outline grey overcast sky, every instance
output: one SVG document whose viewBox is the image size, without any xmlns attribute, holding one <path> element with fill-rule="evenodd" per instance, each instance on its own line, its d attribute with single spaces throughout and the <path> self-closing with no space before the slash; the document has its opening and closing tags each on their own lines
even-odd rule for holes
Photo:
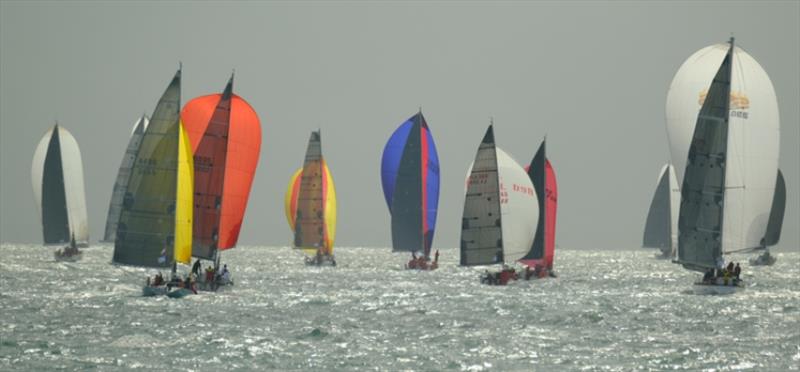
<svg viewBox="0 0 800 372">
<path fill-rule="evenodd" d="M 558 174 L 559 192 L 557 240 L 560 247 L 579 249 L 639 248 L 645 219 L 660 167 L 669 159 L 664 110 L 667 87 L 680 64 L 697 49 L 727 40 L 730 35 L 766 69 L 777 91 L 781 121 L 781 166 L 787 182 L 788 202 L 780 250 L 800 250 L 800 1 L 581 2 L 577 1 L 536 2 L 426 1 L 366 3 L 358 2 L 57 2 L 1 0 L 0 11 L 0 241 L 41 243 L 41 230 L 33 199 L 30 170 L 34 147 L 55 119 L 74 134 L 82 149 L 92 241 L 100 239 L 113 183 L 134 120 L 144 112 L 151 112 L 181 60 L 184 68 L 183 100 L 222 90 L 233 68 L 236 72 L 235 92 L 249 101 L 260 115 L 263 134 L 261 154 L 239 245 L 287 245 L 291 237 L 283 213 L 283 194 L 290 175 L 302 163 L 309 131 L 321 127 L 324 152 L 336 182 L 339 209 L 337 246 L 387 246 L 391 243 L 389 217 L 380 186 L 380 154 L 390 133 L 421 106 L 433 132 L 441 161 L 442 183 L 435 247 L 454 247 L 458 244 L 465 174 L 492 115 L 498 144 L 521 163 L 529 162 L 543 136 L 548 135 L 548 154 Z"/>
</svg>

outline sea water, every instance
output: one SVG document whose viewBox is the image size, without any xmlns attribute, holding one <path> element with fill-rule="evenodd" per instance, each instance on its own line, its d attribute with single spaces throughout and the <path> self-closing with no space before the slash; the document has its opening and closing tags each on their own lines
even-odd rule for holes
<svg viewBox="0 0 800 372">
<path fill-rule="evenodd" d="M 146 275 L 156 271 L 110 265 L 112 247 L 100 245 L 85 249 L 82 262 L 55 263 L 51 247 L 4 244 L 0 246 L 0 370 L 130 370 L 167 371 L 278 370 L 524 370 L 748 370 L 797 370 L 800 362 L 800 253 L 780 253 L 774 267 L 744 267 L 743 276 L 749 287 L 743 292 L 726 296 L 691 295 L 691 285 L 700 275 L 655 257 L 651 250 L 606 251 L 560 249 L 555 260 L 559 278 L 517 283 L 504 287 L 480 285 L 479 278 L 485 267 L 467 268 L 457 266 L 458 250 L 442 249 L 439 270 L 429 272 L 402 270 L 409 254 L 392 254 L 388 248 L 337 248 L 337 267 L 306 267 L 300 252 L 284 247 L 240 247 L 224 252 L 221 259 L 233 271 L 234 287 L 175 300 L 164 297 L 140 297 Z M 733 257 L 745 263 L 748 256 Z"/>
</svg>

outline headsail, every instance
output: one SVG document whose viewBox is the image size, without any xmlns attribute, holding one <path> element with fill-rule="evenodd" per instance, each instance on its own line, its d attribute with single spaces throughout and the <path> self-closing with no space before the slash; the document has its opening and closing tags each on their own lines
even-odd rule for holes
<svg viewBox="0 0 800 372">
<path fill-rule="evenodd" d="M 224 184 L 222 190 L 220 218 L 218 226 L 217 250 L 226 250 L 236 246 L 243 221 L 255 172 L 259 158 L 261 139 L 261 129 L 258 116 L 253 108 L 242 98 L 231 92 L 230 97 L 227 142 L 227 150 L 223 153 L 216 151 L 210 159 L 196 159 L 196 164 L 200 167 L 204 166 L 199 161 L 212 161 L 216 170 L 219 164 L 224 164 Z M 194 98 L 185 105 L 181 112 L 181 119 L 188 134 L 192 150 L 196 158 L 202 141 L 206 138 L 206 133 L 213 116 L 215 116 L 223 95 L 218 93 Z M 200 221 L 205 226 L 207 218 Z M 196 183 L 206 183 L 199 179 Z M 208 158 L 208 154 L 201 156 Z"/>
<path fill-rule="evenodd" d="M 130 139 L 121 163 L 113 189 L 106 221 L 104 236 L 103 240 L 107 242 L 113 242 L 116 237 L 117 226 L 122 208 L 122 204 L 125 193 L 125 189 L 128 182 L 138 149 L 145 131 L 149 123 L 149 119 L 146 115 L 142 115 L 134 124 Z"/>
<path fill-rule="evenodd" d="M 170 267 L 175 261 L 185 263 L 190 260 L 192 235 L 191 230 L 193 173 L 190 148 L 187 135 L 180 121 L 180 89 L 181 71 L 178 70 L 156 106 L 149 125 L 144 134 L 126 188 L 116 237 L 113 262 L 127 265 L 151 267 Z"/>
<path fill-rule="evenodd" d="M 35 199 L 42 218 L 43 234 L 45 244 L 59 244 L 69 242 L 73 233 L 79 246 L 87 246 L 89 241 L 87 212 L 86 207 L 82 163 L 79 147 L 73 136 L 64 128 L 56 124 L 41 140 L 34 154 L 32 169 L 32 180 Z"/>
<path fill-rule="evenodd" d="M 540 264 L 548 269 L 552 269 L 554 257 L 555 243 L 555 228 L 557 205 L 557 186 L 554 169 L 546 155 L 546 140 L 544 140 L 526 170 L 535 190 L 539 207 L 539 217 L 535 235 L 530 249 L 520 261 L 527 266 L 534 266 Z"/>
<path fill-rule="evenodd" d="M 440 178 L 438 156 L 433 139 L 424 116 L 420 112 L 407 120 L 392 134 L 383 151 L 381 171 L 383 191 L 391 216 L 393 251 L 421 251 L 425 257 L 429 256 L 434 233 L 438 207 L 439 185 Z"/>
<path fill-rule="evenodd" d="M 231 105 L 233 77 L 232 75 L 219 100 L 202 137 L 197 147 L 194 151 L 194 167 L 195 173 L 194 188 L 193 245 L 192 253 L 194 257 L 211 260 L 216 258 L 219 241 L 220 225 L 222 217 L 223 191 L 225 175 L 231 112 Z"/>
<path fill-rule="evenodd" d="M 770 213 L 765 236 L 762 246 L 767 247 L 777 245 L 780 239 L 784 217 L 786 201 L 786 190 L 785 181 L 782 172 L 778 169 L 775 192 Z"/>
<path fill-rule="evenodd" d="M 679 236 L 678 263 L 689 269 L 701 271 L 721 266 L 723 251 L 723 221 L 725 201 L 726 170 L 729 166 L 728 157 L 729 101 L 733 53 L 733 41 L 712 82 L 697 119 L 684 174 L 679 220 Z"/>
</svg>

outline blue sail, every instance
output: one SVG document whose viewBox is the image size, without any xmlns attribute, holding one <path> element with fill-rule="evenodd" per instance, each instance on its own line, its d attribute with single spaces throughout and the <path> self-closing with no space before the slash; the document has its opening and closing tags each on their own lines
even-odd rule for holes
<svg viewBox="0 0 800 372">
<path fill-rule="evenodd" d="M 384 194 L 392 219 L 392 238 L 394 251 L 423 251 L 426 257 L 429 253 L 433 238 L 438 207 L 439 186 L 440 181 L 438 156 L 433 138 L 422 114 L 418 113 L 400 125 L 388 140 L 383 153 L 381 174 Z"/>
</svg>

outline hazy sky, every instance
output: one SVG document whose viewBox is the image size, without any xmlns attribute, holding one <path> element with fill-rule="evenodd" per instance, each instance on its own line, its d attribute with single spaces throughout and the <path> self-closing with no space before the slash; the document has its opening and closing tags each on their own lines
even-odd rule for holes
<svg viewBox="0 0 800 372">
<path fill-rule="evenodd" d="M 0 241 L 41 243 L 41 231 L 29 176 L 34 147 L 56 119 L 75 136 L 82 150 L 92 242 L 101 238 L 113 183 L 134 121 L 144 112 L 150 113 L 178 66 L 183 61 L 183 100 L 222 90 L 233 68 L 237 71 L 234 91 L 251 103 L 260 116 L 263 134 L 260 159 L 239 244 L 287 245 L 291 238 L 283 213 L 283 192 L 293 171 L 302 164 L 309 132 L 321 127 L 323 149 L 336 183 L 339 208 L 337 246 L 387 246 L 391 243 L 389 215 L 380 188 L 380 162 L 383 145 L 395 128 L 422 107 L 435 139 L 441 163 L 442 181 L 435 247 L 458 246 L 465 174 L 492 115 L 498 144 L 521 163 L 529 163 L 545 133 L 559 185 L 557 241 L 560 247 L 586 249 L 634 248 L 640 246 L 644 221 L 660 168 L 669 159 L 664 110 L 667 89 L 679 65 L 698 49 L 736 36 L 738 44 L 758 60 L 770 76 L 777 92 L 781 121 L 781 166 L 787 182 L 788 203 L 780 250 L 800 248 L 800 2 L 548 2 L 412 2 L 402 3 L 256 2 L 226 3 L 154 2 L 133 3 L 0 1 Z"/>
</svg>

